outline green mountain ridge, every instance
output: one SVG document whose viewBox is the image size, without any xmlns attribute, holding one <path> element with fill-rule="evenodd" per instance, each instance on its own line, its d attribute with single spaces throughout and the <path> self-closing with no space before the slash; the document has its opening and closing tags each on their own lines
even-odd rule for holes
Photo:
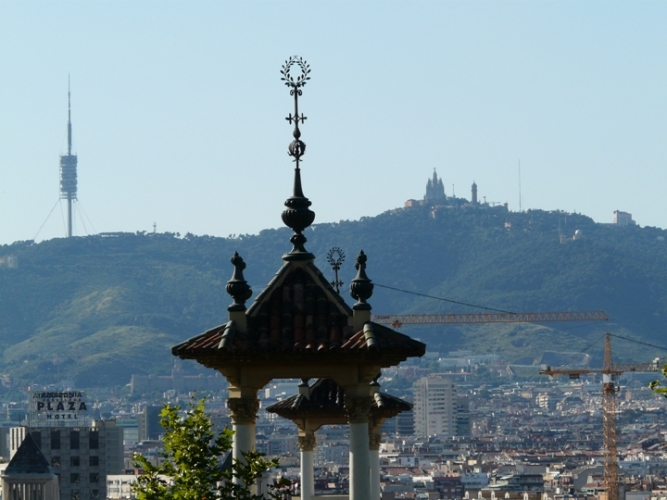
<svg viewBox="0 0 667 500">
<path fill-rule="evenodd" d="M 430 351 L 447 352 L 460 349 L 499 354 L 518 365 L 538 362 L 544 351 L 575 351 L 589 349 L 595 363 L 602 354 L 601 334 L 607 331 L 647 343 L 664 345 L 667 316 L 667 231 L 658 228 L 597 224 L 584 215 L 538 211 L 515 213 L 499 208 L 452 208 L 422 206 L 388 211 L 376 217 L 316 225 L 306 231 L 308 249 L 316 255 L 316 263 L 325 275 L 334 278 L 325 256 L 333 245 L 342 248 L 347 255 L 340 277 L 348 285 L 354 275 L 354 258 L 361 248 L 368 256 L 368 275 L 378 285 L 370 302 L 376 314 L 474 312 L 484 310 L 393 291 L 382 285 L 508 311 L 605 310 L 612 320 L 607 323 L 509 324 L 404 326 L 403 332 L 426 342 Z M 22 242 L 0 246 L 0 373 L 8 373 L 16 384 L 49 383 L 72 378 L 79 387 L 127 384 L 131 374 L 167 374 L 174 363 L 168 347 L 225 321 L 231 300 L 224 289 L 233 269 L 228 259 L 237 250 L 247 263 L 246 276 L 255 297 L 281 266 L 280 256 L 290 250 L 290 230 L 284 228 L 231 238 L 170 234 L 120 233 L 44 241 L 40 243 Z M 660 353 L 651 348 L 615 340 L 618 360 L 646 361 Z M 198 371 L 196 363 L 183 363 L 188 371 Z M 340 294 L 352 304 L 345 284 Z"/>
</svg>

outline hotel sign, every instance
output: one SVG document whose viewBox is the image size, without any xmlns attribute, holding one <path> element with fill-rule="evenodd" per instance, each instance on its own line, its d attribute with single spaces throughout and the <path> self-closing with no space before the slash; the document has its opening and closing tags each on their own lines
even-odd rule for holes
<svg viewBox="0 0 667 500">
<path fill-rule="evenodd" d="M 63 392 L 33 392 L 30 398 L 28 416 L 28 424 L 31 426 L 73 426 L 86 425 L 88 418 L 88 405 L 85 400 L 84 393 L 80 391 L 65 391 Z"/>
</svg>

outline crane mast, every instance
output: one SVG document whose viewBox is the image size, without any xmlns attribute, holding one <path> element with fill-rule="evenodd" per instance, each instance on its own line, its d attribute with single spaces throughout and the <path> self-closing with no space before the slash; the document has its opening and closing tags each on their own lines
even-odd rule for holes
<svg viewBox="0 0 667 500">
<path fill-rule="evenodd" d="M 614 379 L 614 370 L 610 339 L 610 335 L 607 333 L 605 342 L 604 359 L 602 372 L 603 382 L 602 405 L 603 403 L 603 438 L 604 460 L 604 479 L 607 496 L 606 500 L 618 500 L 617 442 L 616 413 L 616 395 L 617 389 Z"/>
<path fill-rule="evenodd" d="M 548 376 L 567 375 L 571 379 L 578 379 L 582 374 L 601 373 L 603 378 L 602 398 L 603 422 L 604 479 L 606 494 L 606 500 L 618 500 L 617 430 L 616 421 L 616 399 L 617 389 L 615 378 L 626 372 L 655 372 L 660 371 L 660 361 L 657 357 L 652 363 L 636 363 L 614 364 L 612 354 L 610 334 L 606 333 L 604 356 L 602 369 L 553 369 L 545 364 L 539 374 L 550 375 Z"/>
</svg>

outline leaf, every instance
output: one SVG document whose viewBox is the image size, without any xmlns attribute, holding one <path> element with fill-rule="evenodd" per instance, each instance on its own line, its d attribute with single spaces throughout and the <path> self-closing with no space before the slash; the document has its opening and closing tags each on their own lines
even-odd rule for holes
<svg viewBox="0 0 667 500">
<path fill-rule="evenodd" d="M 163 462 L 160 466 L 154 466 L 142 455 L 134 456 L 135 462 L 143 471 L 133 486 L 133 490 L 139 500 L 169 500 L 229 498 L 252 500 L 259 500 L 258 496 L 252 494 L 246 485 L 250 485 L 270 468 L 276 466 L 278 462 L 265 460 L 261 454 L 253 452 L 246 455 L 247 463 L 233 462 L 231 471 L 222 471 L 223 456 L 232 448 L 233 431 L 226 427 L 216 438 L 214 425 L 205 411 L 205 399 L 189 402 L 185 415 L 182 415 L 180 406 L 165 405 L 160 413 L 161 425 L 165 428 Z M 231 482 L 232 477 L 242 479 L 240 484 Z M 163 481 L 159 476 L 169 476 L 170 482 Z"/>
</svg>

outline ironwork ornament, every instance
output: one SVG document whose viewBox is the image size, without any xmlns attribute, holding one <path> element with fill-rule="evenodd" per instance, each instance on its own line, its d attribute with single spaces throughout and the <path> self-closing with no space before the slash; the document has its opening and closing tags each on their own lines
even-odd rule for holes
<svg viewBox="0 0 667 500">
<path fill-rule="evenodd" d="M 298 99 L 302 94 L 302 88 L 309 79 L 310 67 L 300 56 L 294 56 L 286 60 L 281 70 L 282 79 L 290 90 L 290 95 L 294 96 L 294 114 L 290 114 L 285 118 L 290 124 L 294 124 L 293 139 L 288 148 L 288 154 L 293 158 L 295 163 L 293 195 L 285 201 L 286 210 L 282 212 L 282 219 L 286 226 L 291 228 L 294 232 L 290 240 L 293 245 L 292 251 L 283 256 L 283 260 L 313 260 L 314 256 L 305 250 L 306 237 L 301 233 L 312 224 L 315 218 L 315 213 L 309 209 L 311 202 L 303 194 L 300 171 L 300 162 L 306 149 L 305 143 L 300 139 L 301 135 L 299 124 L 303 124 L 307 118 L 303 114 L 299 115 Z M 293 75 L 291 71 L 296 65 L 300 70 L 300 76 Z"/>
<path fill-rule="evenodd" d="M 340 291 L 340 287 L 344 284 L 339 278 L 339 273 L 341 266 L 345 259 L 345 255 L 343 251 L 340 247 L 332 247 L 329 251 L 327 255 L 327 260 L 330 265 L 334 271 L 335 277 L 331 284 L 338 294 Z"/>
</svg>

